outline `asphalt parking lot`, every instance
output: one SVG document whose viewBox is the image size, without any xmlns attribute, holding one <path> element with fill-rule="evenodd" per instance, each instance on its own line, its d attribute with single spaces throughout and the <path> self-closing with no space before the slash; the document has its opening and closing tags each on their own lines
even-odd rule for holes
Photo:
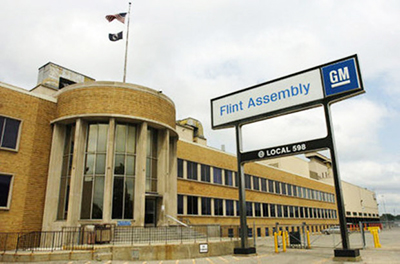
<svg viewBox="0 0 400 264">
<path fill-rule="evenodd" d="M 248 256 L 228 255 L 212 257 L 192 259 L 174 260 L 144 261 L 114 261 L 110 260 L 106 261 L 54 261 L 44 262 L 47 264 L 91 264 L 95 263 L 110 264 L 196 264 L 218 264 L 235 263 L 239 264 L 266 263 L 282 264 L 287 263 L 327 264 L 332 263 L 354 263 L 354 262 L 334 260 L 334 246 L 341 248 L 339 234 L 331 235 L 312 235 L 310 240 L 311 242 L 311 249 L 288 248 L 286 252 L 282 252 L 282 247 L 279 248 L 279 253 L 275 253 L 274 243 L 272 237 L 257 239 L 257 254 Z M 358 263 L 383 263 L 387 264 L 396 263 L 400 263 L 400 227 L 388 230 L 384 230 L 379 233 L 381 248 L 375 248 L 372 235 L 366 232 L 366 248 L 360 250 L 361 259 Z M 352 248 L 363 248 L 363 242 L 360 233 L 352 233 L 350 236 L 350 244 Z"/>
</svg>

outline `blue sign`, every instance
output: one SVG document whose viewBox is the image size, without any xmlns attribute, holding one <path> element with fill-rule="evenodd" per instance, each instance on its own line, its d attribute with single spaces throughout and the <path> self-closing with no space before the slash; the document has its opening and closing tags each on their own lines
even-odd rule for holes
<svg viewBox="0 0 400 264">
<path fill-rule="evenodd" d="M 360 88 L 360 84 L 356 65 L 354 57 L 347 60 L 336 63 L 322 68 L 323 82 L 324 83 L 325 95 L 328 96 Z"/>
</svg>

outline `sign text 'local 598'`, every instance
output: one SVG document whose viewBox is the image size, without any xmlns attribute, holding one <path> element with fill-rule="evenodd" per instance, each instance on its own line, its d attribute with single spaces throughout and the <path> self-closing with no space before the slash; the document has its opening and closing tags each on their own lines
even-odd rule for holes
<svg viewBox="0 0 400 264">
<path fill-rule="evenodd" d="M 323 99 L 335 98 L 335 101 L 341 93 L 349 98 L 349 94 L 354 95 L 363 92 L 358 65 L 357 56 L 355 55 L 350 57 L 326 64 L 278 79 L 248 88 L 220 97 L 211 100 L 212 118 L 212 128 L 219 128 L 232 126 L 238 122 L 251 122 L 252 119 L 265 119 L 271 116 L 275 113 L 286 114 L 292 112 L 297 111 L 305 106 L 310 107 L 313 103 L 318 104 Z"/>
</svg>

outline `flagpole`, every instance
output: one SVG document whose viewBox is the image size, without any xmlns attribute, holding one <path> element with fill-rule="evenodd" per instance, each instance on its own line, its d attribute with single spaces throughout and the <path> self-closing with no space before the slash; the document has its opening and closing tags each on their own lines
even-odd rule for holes
<svg viewBox="0 0 400 264">
<path fill-rule="evenodd" d="M 123 81 L 125 84 L 126 80 L 126 74 L 127 62 L 128 46 L 129 32 L 130 16 L 131 2 L 129 2 L 128 17 L 127 27 L 126 40 L 125 55 L 124 70 Z"/>
</svg>

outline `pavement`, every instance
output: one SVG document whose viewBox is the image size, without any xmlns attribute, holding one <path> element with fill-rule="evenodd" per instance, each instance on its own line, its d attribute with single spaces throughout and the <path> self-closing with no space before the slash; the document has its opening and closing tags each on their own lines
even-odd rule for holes
<svg viewBox="0 0 400 264">
<path fill-rule="evenodd" d="M 274 243 L 272 237 L 257 239 L 256 244 L 257 253 L 249 256 L 229 255 L 193 259 L 173 260 L 143 261 L 97 261 L 93 260 L 87 261 L 53 261 L 45 262 L 45 264 L 141 264 L 224 264 L 229 263 L 242 264 L 263 263 L 283 264 L 287 263 L 294 264 L 302 263 L 313 264 L 326 264 L 353 263 L 355 262 L 340 260 L 334 260 L 334 248 L 340 248 L 340 234 L 332 235 L 313 235 L 310 237 L 311 245 L 311 249 L 287 248 L 286 252 L 282 252 L 282 247 L 279 248 L 279 253 L 275 253 Z M 394 229 L 384 230 L 379 233 L 379 237 L 381 248 L 375 248 L 372 235 L 368 232 L 365 236 L 366 243 L 365 247 L 360 233 L 354 233 L 350 234 L 349 239 L 351 248 L 360 248 L 361 260 L 356 263 L 385 264 L 400 263 L 400 228 L 392 228 Z"/>
</svg>

